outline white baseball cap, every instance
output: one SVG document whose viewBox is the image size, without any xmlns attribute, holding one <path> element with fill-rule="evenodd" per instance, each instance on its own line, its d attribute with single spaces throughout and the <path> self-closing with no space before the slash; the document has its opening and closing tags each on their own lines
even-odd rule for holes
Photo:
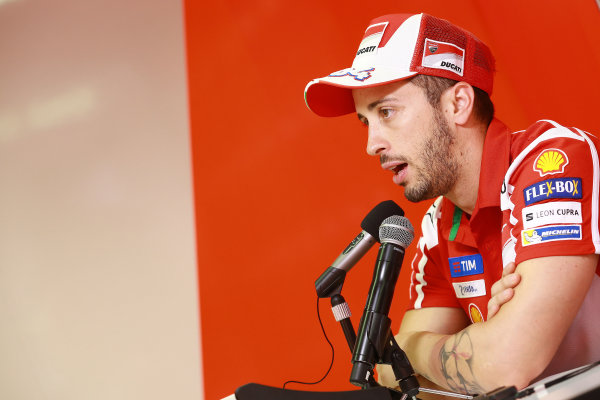
<svg viewBox="0 0 600 400">
<path fill-rule="evenodd" d="M 409 78 L 418 74 L 442 77 L 465 82 L 483 90 L 491 95 L 493 87 L 494 59 L 489 48 L 471 33 L 444 20 L 425 14 L 394 14 L 376 18 L 371 21 L 364 35 L 351 67 L 333 73 L 325 77 L 312 80 L 305 88 L 305 100 L 308 108 L 318 115 L 328 117 L 344 115 L 355 111 L 352 89 L 356 88 L 371 87 Z"/>
</svg>

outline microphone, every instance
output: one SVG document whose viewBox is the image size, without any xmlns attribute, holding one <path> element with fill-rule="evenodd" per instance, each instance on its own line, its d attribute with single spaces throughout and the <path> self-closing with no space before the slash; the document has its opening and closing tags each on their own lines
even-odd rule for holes
<svg viewBox="0 0 600 400">
<path fill-rule="evenodd" d="M 317 293 L 320 298 L 329 297 L 340 292 L 347 272 L 368 252 L 375 242 L 379 242 L 379 227 L 385 219 L 393 215 L 404 215 L 404 211 L 392 200 L 388 200 L 380 203 L 373 208 L 366 216 L 361 223 L 362 230 L 350 243 L 336 259 L 330 267 L 316 280 L 315 285 Z"/>
<path fill-rule="evenodd" d="M 414 238 L 414 230 L 409 220 L 402 216 L 394 215 L 385 219 L 379 229 L 381 244 L 378 254 L 372 281 L 365 309 L 359 325 L 358 337 L 354 349 L 352 359 L 353 366 L 350 379 L 351 383 L 365 388 L 375 366 L 383 357 L 385 349 L 390 340 L 391 332 L 391 321 L 388 316 L 396 284 L 404 257 L 405 250 Z"/>
</svg>

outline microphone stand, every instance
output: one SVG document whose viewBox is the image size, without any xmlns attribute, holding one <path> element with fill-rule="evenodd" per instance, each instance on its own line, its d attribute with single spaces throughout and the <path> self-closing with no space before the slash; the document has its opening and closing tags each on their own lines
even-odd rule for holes
<svg viewBox="0 0 600 400">
<path fill-rule="evenodd" d="M 418 394 L 420 387 L 417 379 L 414 375 L 414 371 L 410 362 L 404 351 L 400 348 L 395 339 L 390 328 L 391 320 L 385 315 L 377 313 L 370 313 L 364 312 L 362 319 L 367 318 L 371 320 L 367 322 L 368 329 L 361 331 L 368 336 L 368 344 L 372 347 L 372 351 L 367 351 L 374 357 L 372 362 L 356 362 L 353 367 L 351 378 L 351 382 L 360 386 L 364 389 L 374 387 L 373 383 L 377 386 L 381 386 L 373 379 L 373 369 L 376 364 L 384 364 L 391 365 L 396 380 L 400 387 L 401 393 L 405 394 L 409 397 L 413 397 Z"/>
<path fill-rule="evenodd" d="M 414 237 L 414 232 L 409 220 L 402 216 L 392 216 L 385 219 L 381 225 L 379 230 L 381 245 L 378 253 L 372 281 L 364 310 L 359 326 L 359 333 L 353 353 L 352 361 L 353 365 L 350 377 L 350 383 L 365 388 L 371 387 L 371 380 L 376 364 L 387 364 L 391 365 L 396 379 L 404 396 L 414 398 L 419 392 L 419 383 L 414 375 L 414 371 L 405 353 L 398 345 L 391 331 L 391 319 L 388 317 L 405 250 Z"/>
<path fill-rule="evenodd" d="M 368 351 L 374 358 L 372 363 L 361 363 L 354 364 L 353 371 L 350 381 L 355 384 L 360 383 L 362 390 L 382 386 L 374 379 L 373 370 L 376 364 L 386 364 L 391 365 L 396 379 L 401 389 L 402 397 L 398 397 L 398 391 L 389 390 L 394 399 L 398 398 L 415 397 L 419 391 L 419 383 L 414 375 L 414 371 L 405 353 L 398 345 L 391 331 L 391 321 L 387 315 L 372 312 L 367 315 L 366 308 L 361 319 L 361 327 L 364 318 L 369 318 L 367 330 L 362 330 L 361 334 L 368 334 L 370 346 L 374 347 L 373 352 Z M 331 298 L 332 312 L 336 320 L 340 323 L 350 350 L 354 354 L 356 343 L 356 333 L 350 319 L 351 313 L 348 305 L 341 293 L 346 275 L 346 270 L 330 267 L 314 282 L 318 298 Z M 392 302 L 393 290 L 388 301 Z M 357 372 L 360 378 L 355 380 Z M 397 279 L 397 275 L 392 279 Z"/>
<path fill-rule="evenodd" d="M 342 329 L 351 352 L 352 352 L 355 346 L 356 340 L 356 333 L 350 319 L 351 313 L 348 305 L 346 301 L 342 295 L 337 293 L 331 296 L 331 300 L 332 312 L 335 318 L 340 324 Z"/>
<path fill-rule="evenodd" d="M 345 279 L 346 271 L 338 269 L 331 269 L 335 275 L 335 280 L 327 279 L 328 284 L 325 286 L 321 283 L 325 280 L 322 275 L 315 283 L 316 290 L 319 298 L 330 298 L 333 316 L 339 322 L 342 329 L 351 353 L 354 351 L 356 340 L 356 334 L 350 318 L 351 314 L 349 307 L 341 292 Z M 380 386 L 371 375 L 368 381 L 371 388 Z"/>
<path fill-rule="evenodd" d="M 388 330 L 383 339 L 383 356 L 377 364 L 386 364 L 391 365 L 396 379 L 399 383 L 402 392 L 413 396 L 418 393 L 419 385 L 417 380 L 414 375 L 414 371 L 405 353 L 398 345 L 389 327 L 390 319 L 379 319 L 379 325 L 387 326 Z M 340 323 L 351 353 L 354 351 L 356 340 L 356 333 L 350 319 L 351 313 L 348 305 L 341 293 L 344 280 L 343 277 L 335 287 L 328 291 L 322 290 L 317 290 L 318 298 L 323 298 L 330 297 L 334 318 Z M 368 379 L 363 389 L 373 388 L 382 386 L 374 379 L 373 372 L 371 368 Z M 391 391 L 393 398 L 399 398 L 397 392 Z M 385 333 L 385 330 L 375 329 L 376 332 Z M 374 343 L 381 343 L 382 340 L 375 339 Z"/>
<path fill-rule="evenodd" d="M 346 271 L 340 269 L 329 267 L 326 272 L 319 277 L 315 283 L 316 292 L 319 298 L 330 298 L 333 316 L 340 324 L 351 352 L 353 351 L 356 340 L 356 334 L 350 318 L 351 314 L 349 307 L 341 293 L 342 288 L 345 280 Z"/>
</svg>

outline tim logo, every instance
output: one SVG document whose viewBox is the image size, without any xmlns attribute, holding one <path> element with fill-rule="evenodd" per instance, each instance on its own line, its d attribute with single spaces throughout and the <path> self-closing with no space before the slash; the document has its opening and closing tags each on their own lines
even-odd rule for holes
<svg viewBox="0 0 600 400">
<path fill-rule="evenodd" d="M 450 270 L 451 277 L 455 278 L 479 274 L 482 274 L 484 271 L 483 262 L 481 254 L 474 254 L 472 255 L 463 256 L 457 257 L 452 257 L 448 259 Z"/>
<path fill-rule="evenodd" d="M 371 72 L 375 70 L 375 68 L 372 68 L 364 70 L 358 71 L 353 68 L 350 68 L 335 72 L 329 75 L 329 77 L 338 77 L 351 76 L 356 80 L 361 82 L 371 77 Z"/>
</svg>

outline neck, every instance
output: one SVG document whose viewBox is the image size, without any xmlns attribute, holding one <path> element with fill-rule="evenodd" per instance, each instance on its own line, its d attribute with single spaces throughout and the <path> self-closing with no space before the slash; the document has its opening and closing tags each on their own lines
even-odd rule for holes
<svg viewBox="0 0 600 400">
<path fill-rule="evenodd" d="M 456 144 L 453 148 L 455 157 L 460 161 L 460 166 L 457 177 L 457 181 L 451 190 L 445 195 L 450 201 L 469 215 L 473 213 L 477 202 L 481 164 L 483 152 L 483 145 L 487 128 L 479 124 L 474 126 L 462 127 L 457 127 L 456 136 Z"/>
</svg>

